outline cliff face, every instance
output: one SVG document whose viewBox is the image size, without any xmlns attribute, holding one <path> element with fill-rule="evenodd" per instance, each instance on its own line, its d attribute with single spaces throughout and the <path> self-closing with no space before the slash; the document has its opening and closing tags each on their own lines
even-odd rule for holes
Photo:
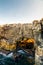
<svg viewBox="0 0 43 65">
<path fill-rule="evenodd" d="M 40 35 L 41 33 L 41 27 L 40 22 L 41 21 L 34 20 L 32 24 L 12 24 L 0 26 L 0 46 L 1 46 L 4 47 L 1 45 L 1 41 L 3 41 L 3 39 L 4 39 L 6 43 L 11 44 L 15 44 L 17 40 L 22 40 L 22 38 L 33 38 L 37 41 L 42 38 L 41 37 Z M 43 20 L 41 20 L 42 23 L 43 21 Z M 4 46 L 5 46 L 5 45 L 4 44 Z M 1 48 L 2 47 L 0 47 L 0 48 Z"/>
<path fill-rule="evenodd" d="M 13 24 L 11 25 L 5 25 L 2 27 L 0 27 L 0 39 L 4 38 L 5 39 L 10 43 L 13 43 L 20 38 L 22 39 L 22 37 L 26 38 L 24 37 L 29 38 L 33 37 L 32 36 L 32 24 Z"/>
</svg>

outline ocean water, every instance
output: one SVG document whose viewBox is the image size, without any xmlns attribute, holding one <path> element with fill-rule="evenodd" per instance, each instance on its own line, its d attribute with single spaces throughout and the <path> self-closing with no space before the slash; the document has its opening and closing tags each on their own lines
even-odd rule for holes
<svg viewBox="0 0 43 65">
<path fill-rule="evenodd" d="M 15 65 L 15 62 L 13 58 L 7 57 L 2 54 L 0 54 L 0 65 Z"/>
<path fill-rule="evenodd" d="M 18 60 L 16 56 L 15 60 L 13 57 L 12 59 L 12 53 L 8 56 L 5 54 L 1 53 L 0 56 L 0 65 L 34 65 L 34 62 L 32 63 L 29 62 L 26 57 L 22 55 L 23 56 L 19 56 Z M 10 57 L 10 55 L 11 55 L 11 56 Z"/>
</svg>

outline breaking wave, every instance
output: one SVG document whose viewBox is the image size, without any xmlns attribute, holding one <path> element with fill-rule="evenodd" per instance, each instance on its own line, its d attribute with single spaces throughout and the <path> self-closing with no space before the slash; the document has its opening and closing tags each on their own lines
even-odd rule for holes
<svg viewBox="0 0 43 65">
<path fill-rule="evenodd" d="M 15 65 L 15 62 L 13 58 L 12 57 L 13 53 L 11 53 L 7 55 L 4 53 L 0 52 L 0 65 Z"/>
</svg>

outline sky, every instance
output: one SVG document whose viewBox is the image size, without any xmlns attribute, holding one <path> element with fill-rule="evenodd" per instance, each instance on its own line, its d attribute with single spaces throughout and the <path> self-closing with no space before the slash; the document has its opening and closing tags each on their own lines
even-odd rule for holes
<svg viewBox="0 0 43 65">
<path fill-rule="evenodd" d="M 0 0 L 0 24 L 6 24 L 19 23 L 32 23 L 33 20 L 38 20 L 36 19 L 40 20 L 42 17 L 43 19 L 43 0 Z"/>
</svg>

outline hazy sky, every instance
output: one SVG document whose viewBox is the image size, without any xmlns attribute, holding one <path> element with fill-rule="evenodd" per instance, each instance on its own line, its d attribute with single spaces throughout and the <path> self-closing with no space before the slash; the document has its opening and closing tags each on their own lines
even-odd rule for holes
<svg viewBox="0 0 43 65">
<path fill-rule="evenodd" d="M 25 23 L 29 22 L 28 23 L 33 21 L 34 19 L 38 19 L 38 20 L 42 18 L 43 18 L 43 0 L 0 0 L 0 24 L 4 24 L 8 23 L 6 24 L 11 23 L 21 23 L 19 22 L 24 23 L 25 21 Z"/>
</svg>

